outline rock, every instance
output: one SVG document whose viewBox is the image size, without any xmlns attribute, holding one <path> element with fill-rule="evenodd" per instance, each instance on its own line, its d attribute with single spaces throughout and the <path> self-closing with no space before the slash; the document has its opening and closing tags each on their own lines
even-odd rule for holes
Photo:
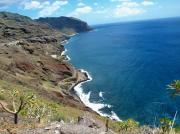
<svg viewBox="0 0 180 134">
<path fill-rule="evenodd" d="M 3 34 L 4 37 L 8 37 L 13 36 L 16 34 L 14 32 L 7 30 L 5 30 Z"/>
</svg>

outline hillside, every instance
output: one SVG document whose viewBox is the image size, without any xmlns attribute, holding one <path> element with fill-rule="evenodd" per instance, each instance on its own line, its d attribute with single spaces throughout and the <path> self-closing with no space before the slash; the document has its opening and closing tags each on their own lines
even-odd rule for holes
<svg viewBox="0 0 180 134">
<path fill-rule="evenodd" d="M 71 34 L 69 35 L 77 33 L 84 32 L 92 30 L 92 28 L 85 22 L 76 18 L 70 17 L 66 17 L 62 16 L 60 17 L 54 17 L 40 18 L 36 20 L 38 22 L 45 23 L 49 25 L 53 28 L 58 29 L 63 32 L 67 34 Z"/>
</svg>

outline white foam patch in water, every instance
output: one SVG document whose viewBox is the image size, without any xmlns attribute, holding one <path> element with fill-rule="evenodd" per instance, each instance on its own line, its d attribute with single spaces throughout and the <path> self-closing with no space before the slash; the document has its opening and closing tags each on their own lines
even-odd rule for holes
<svg viewBox="0 0 180 134">
<path fill-rule="evenodd" d="M 64 56 L 66 54 L 67 50 L 66 48 L 63 52 L 62 50 L 61 56 Z"/>
<path fill-rule="evenodd" d="M 99 92 L 99 97 L 103 98 L 103 92 Z"/>
<path fill-rule="evenodd" d="M 66 54 L 67 61 L 70 61 L 71 60 L 69 56 L 67 55 Z"/>
<path fill-rule="evenodd" d="M 119 121 L 123 121 L 115 114 L 114 110 L 113 112 L 112 110 L 110 115 L 102 112 L 101 110 L 100 112 L 101 109 L 106 107 L 111 108 L 111 105 L 99 103 L 91 102 L 89 101 L 91 93 L 92 92 L 87 93 L 87 94 L 83 92 L 82 84 L 88 81 L 91 81 L 92 79 L 92 78 L 88 72 L 82 69 L 81 68 L 81 72 L 83 72 L 87 74 L 89 79 L 89 80 L 86 81 L 81 83 L 74 87 L 74 89 L 81 100 L 86 106 L 92 109 L 92 110 L 96 112 L 100 115 L 105 117 L 109 117 L 111 119 Z"/>
<path fill-rule="evenodd" d="M 68 62 L 69 61 L 71 60 L 70 57 L 65 53 L 67 53 L 67 49 L 65 49 L 61 54 L 61 56 L 65 56 Z"/>
</svg>

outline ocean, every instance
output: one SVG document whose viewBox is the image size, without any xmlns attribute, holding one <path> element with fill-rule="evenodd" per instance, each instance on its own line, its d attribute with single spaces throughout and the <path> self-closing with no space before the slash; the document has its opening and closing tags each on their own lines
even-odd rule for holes
<svg viewBox="0 0 180 134">
<path fill-rule="evenodd" d="M 173 118 L 174 114 L 178 110 L 176 121 L 178 124 L 180 121 L 180 97 L 172 97 L 169 90 L 167 89 L 167 85 L 174 80 L 180 79 L 180 18 L 170 18 L 168 19 L 151 20 L 145 21 L 127 22 L 103 25 L 93 26 L 94 30 L 86 33 L 79 34 L 71 38 L 65 46 L 67 50 L 66 54 L 70 57 L 70 61 L 76 68 L 86 70 L 92 79 L 77 86 L 75 90 L 83 102 L 88 106 L 103 116 L 108 116 L 113 119 L 119 120 L 125 120 L 131 118 L 141 123 L 150 125 L 154 124 L 158 124 L 160 118 L 165 117 Z"/>
</svg>

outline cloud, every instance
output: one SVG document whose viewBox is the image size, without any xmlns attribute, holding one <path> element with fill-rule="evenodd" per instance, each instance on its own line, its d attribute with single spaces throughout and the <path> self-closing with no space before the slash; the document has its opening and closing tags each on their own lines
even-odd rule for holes
<svg viewBox="0 0 180 134">
<path fill-rule="evenodd" d="M 85 4 L 81 2 L 80 2 L 76 5 L 80 7 L 85 6 Z"/>
<path fill-rule="evenodd" d="M 32 9 L 39 10 L 38 15 L 38 17 L 46 17 L 51 15 L 55 12 L 61 8 L 61 6 L 68 4 L 68 1 L 66 0 L 57 0 L 51 3 L 48 1 L 44 1 L 33 0 L 29 1 L 25 1 L 21 3 L 21 4 L 25 10 L 30 10 Z"/>
<path fill-rule="evenodd" d="M 22 1 L 20 0 L 0 0 L 0 9 L 6 8 L 11 5 L 16 4 Z"/>
<path fill-rule="evenodd" d="M 154 4 L 154 2 L 150 0 L 145 0 L 142 2 L 136 2 L 129 0 L 110 0 L 113 1 L 118 1 L 119 3 L 119 5 L 117 5 L 115 10 L 114 11 L 114 16 L 117 17 L 123 17 L 135 15 L 141 14 L 145 12 L 145 9 L 143 9 L 147 6 L 155 5 Z"/>
<path fill-rule="evenodd" d="M 117 8 L 115 12 L 115 17 L 123 17 L 133 15 L 141 14 L 143 11 L 143 10 L 136 8 L 122 7 L 121 8 Z"/>
<path fill-rule="evenodd" d="M 154 5 L 154 2 L 152 1 L 146 1 L 148 0 L 144 1 L 141 3 L 143 6 L 149 6 Z"/>
<path fill-rule="evenodd" d="M 28 9 L 39 8 L 41 7 L 41 3 L 38 1 L 32 1 L 28 2 L 25 2 L 21 4 L 24 6 L 24 9 Z"/>
<path fill-rule="evenodd" d="M 68 15 L 69 16 L 79 17 L 79 16 L 90 13 L 93 11 L 92 7 L 88 6 L 84 6 L 82 7 L 77 7 L 73 12 Z"/>
<path fill-rule="evenodd" d="M 123 2 L 119 5 L 117 5 L 116 10 L 115 8 L 114 13 L 115 17 L 124 17 L 133 15 L 137 15 L 143 13 L 143 9 L 141 8 L 139 3 L 135 2 Z"/>
<path fill-rule="evenodd" d="M 134 7 L 138 7 L 139 5 L 139 3 L 135 2 L 124 2 L 120 5 L 117 6 L 120 7 L 132 7 L 133 8 Z"/>
<path fill-rule="evenodd" d="M 51 15 L 59 9 L 60 9 L 61 6 L 68 4 L 68 1 L 56 1 L 51 4 L 48 4 L 42 8 L 43 9 L 39 11 L 38 16 L 39 17 L 46 17 Z"/>
</svg>

